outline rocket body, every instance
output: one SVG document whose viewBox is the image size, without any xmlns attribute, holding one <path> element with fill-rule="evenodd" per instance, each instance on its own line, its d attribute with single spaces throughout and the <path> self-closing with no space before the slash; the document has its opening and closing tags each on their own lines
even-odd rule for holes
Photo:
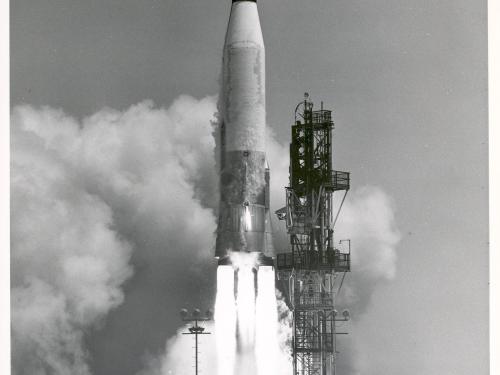
<svg viewBox="0 0 500 375">
<path fill-rule="evenodd" d="M 265 151 L 266 114 L 265 101 L 265 51 L 256 1 L 233 1 L 223 51 L 222 84 L 220 107 L 221 116 L 220 139 L 221 150 L 220 159 L 220 189 L 221 195 L 215 255 L 219 260 L 219 264 L 227 264 L 230 252 L 257 252 L 264 258 L 269 259 L 273 256 L 270 228 L 269 201 L 269 170 L 267 166 Z"/>
</svg>

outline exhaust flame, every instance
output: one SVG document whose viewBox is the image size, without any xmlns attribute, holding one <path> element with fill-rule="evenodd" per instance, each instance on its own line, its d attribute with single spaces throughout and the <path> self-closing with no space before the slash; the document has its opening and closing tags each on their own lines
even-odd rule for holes
<svg viewBox="0 0 500 375">
<path fill-rule="evenodd" d="M 252 350 L 254 346 L 255 328 L 255 289 L 253 269 L 247 266 L 239 269 L 238 272 L 237 297 L 237 318 L 238 330 L 237 334 L 238 340 L 238 353 L 244 353 Z"/>
<path fill-rule="evenodd" d="M 279 354 L 277 302 L 275 292 L 275 275 L 272 266 L 260 266 L 258 273 L 258 293 L 256 307 L 256 352 L 258 371 L 258 375 L 276 375 L 276 360 Z"/>
<path fill-rule="evenodd" d="M 250 211 L 249 206 L 245 206 L 245 216 L 246 230 L 251 232 L 252 228 L 251 214 Z"/>
<path fill-rule="evenodd" d="M 252 375 L 255 374 L 255 355 L 254 351 L 255 345 L 255 287 L 253 267 L 247 264 L 240 267 L 237 273 L 237 328 L 237 351 L 238 359 L 235 373 Z"/>
<path fill-rule="evenodd" d="M 275 274 L 272 266 L 258 266 L 257 253 L 233 253 L 231 256 L 232 266 L 219 266 L 217 273 L 217 293 L 215 311 L 216 346 L 218 354 L 218 375 L 230 375 L 234 374 L 243 375 L 275 375 L 278 368 L 278 358 L 280 358 L 278 334 L 278 314 L 275 290 Z"/>
<path fill-rule="evenodd" d="M 217 293 L 214 318 L 215 320 L 216 344 L 218 369 L 218 375 L 225 375 L 232 374 L 234 369 L 235 351 L 230 349 L 236 347 L 236 309 L 234 297 L 234 270 L 232 266 L 219 266 L 217 270 Z"/>
</svg>

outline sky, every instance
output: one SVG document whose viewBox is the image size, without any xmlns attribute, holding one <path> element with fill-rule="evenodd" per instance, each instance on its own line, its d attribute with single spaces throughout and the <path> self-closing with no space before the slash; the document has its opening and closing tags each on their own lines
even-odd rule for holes
<svg viewBox="0 0 500 375">
<path fill-rule="evenodd" d="M 134 374 L 142 369 L 146 351 L 154 355 L 164 349 L 166 340 L 180 325 L 176 311 L 185 305 L 207 305 L 213 302 L 214 268 L 209 261 L 211 236 L 215 227 L 209 211 L 214 205 L 216 177 L 210 173 L 213 143 L 210 124 L 219 90 L 222 45 L 229 12 L 229 1 L 93 1 L 17 0 L 11 3 L 11 59 L 12 153 L 33 176 L 14 181 L 14 208 L 26 213 L 52 209 L 53 202 L 63 202 L 58 221 L 18 214 L 19 245 L 13 249 L 12 280 L 21 285 L 33 274 L 44 281 L 19 290 L 19 301 L 29 303 L 35 295 L 46 297 L 53 309 L 45 311 L 64 333 L 64 325 L 84 327 L 66 338 L 74 346 L 83 374 Z M 488 368 L 487 64 L 486 1 L 315 1 L 262 1 L 258 4 L 266 47 L 267 121 L 279 145 L 286 147 L 295 106 L 307 90 L 316 104 L 322 101 L 335 112 L 334 164 L 337 169 L 351 171 L 353 189 L 373 187 L 390 201 L 399 238 L 395 251 L 394 277 L 379 281 L 351 328 L 351 334 L 340 357 L 356 356 L 356 365 L 344 365 L 347 372 L 369 374 L 487 374 Z M 109 277 L 96 282 L 94 273 L 80 275 L 80 284 L 103 292 L 100 303 L 85 300 L 85 287 L 65 287 L 74 277 L 69 260 L 82 249 L 58 250 L 47 237 L 46 258 L 62 260 L 69 278 L 46 278 L 47 264 L 31 264 L 28 250 L 39 246 L 28 242 L 22 229 L 45 224 L 39 234 L 56 232 L 59 227 L 88 239 L 85 227 L 96 222 L 95 250 Z M 21 338 L 15 358 L 21 364 L 31 353 Z M 32 321 L 27 308 L 18 310 L 19 324 Z M 161 255 L 166 243 L 184 251 Z M 346 280 L 356 286 L 355 268 Z M 287 175 L 271 165 L 273 175 Z M 39 199 L 39 190 L 45 188 L 46 199 Z M 75 219 L 70 212 L 86 212 Z M 106 243 L 107 254 L 97 252 Z M 72 309 L 56 308 L 66 302 Z M 192 220 L 175 220 L 188 214 Z M 61 299 L 60 290 L 72 298 Z M 16 138 L 15 126 L 23 129 Z"/>
</svg>

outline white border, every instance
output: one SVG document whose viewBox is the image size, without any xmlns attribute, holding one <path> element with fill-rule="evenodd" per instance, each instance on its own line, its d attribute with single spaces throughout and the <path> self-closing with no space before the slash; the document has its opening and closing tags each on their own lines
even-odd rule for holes
<svg viewBox="0 0 500 375">
<path fill-rule="evenodd" d="M 10 271 L 10 228 L 9 224 L 10 216 L 10 194 L 9 173 L 10 139 L 9 134 L 10 114 L 9 47 L 10 30 L 9 17 L 9 1 L 0 1 L 0 81 L 2 85 L 0 93 L 0 117 L 1 121 L 0 130 L 0 245 L 1 252 L 0 259 L 0 299 L 2 302 L 0 309 L 0 374 L 10 374 Z"/>
<path fill-rule="evenodd" d="M 489 178 L 490 240 L 489 265 L 490 271 L 490 316 L 489 320 L 490 336 L 490 374 L 500 374 L 499 349 L 499 316 L 500 312 L 499 303 L 499 288 L 500 258 L 498 254 L 500 242 L 500 197 L 499 193 L 500 185 L 500 174 L 498 162 L 500 158 L 500 153 L 498 149 L 500 137 L 500 103 L 500 92 L 499 88 L 500 76 L 500 50 L 498 44 L 500 40 L 500 29 L 499 25 L 500 5 L 500 0 L 488 0 L 488 58 L 489 114 Z"/>
<path fill-rule="evenodd" d="M 500 168 L 498 162 L 500 154 L 497 147 L 500 143 L 500 92 L 499 88 L 500 80 L 500 23 L 500 0 L 488 0 L 488 67 L 489 89 L 489 191 L 490 213 L 490 253 L 489 257 L 490 281 L 490 374 L 500 374 L 499 329 L 500 299 L 498 295 L 499 291 L 500 257 L 498 253 L 500 246 Z M 9 220 L 10 216 L 9 165 L 10 156 L 9 139 L 10 110 L 9 91 L 9 42 L 10 34 L 9 1 L 0 1 L 0 81 L 2 85 L 0 93 L 0 117 L 3 121 L 0 127 L 0 242 L 2 251 L 0 257 L 0 298 L 2 302 L 0 309 L 0 374 L 10 374 L 10 233 Z"/>
</svg>

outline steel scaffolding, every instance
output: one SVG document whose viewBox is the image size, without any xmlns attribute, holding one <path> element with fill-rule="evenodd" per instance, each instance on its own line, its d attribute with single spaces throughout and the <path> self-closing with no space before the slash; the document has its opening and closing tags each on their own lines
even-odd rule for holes
<svg viewBox="0 0 500 375">
<path fill-rule="evenodd" d="M 323 103 L 320 110 L 313 110 L 313 104 L 306 95 L 305 100 L 297 105 L 295 112 L 295 124 L 292 125 L 290 151 L 290 186 L 286 188 L 286 207 L 276 211 L 278 218 L 286 221 L 287 231 L 290 237 L 291 252 L 277 254 L 276 266 L 281 287 L 285 292 L 287 302 L 293 313 L 293 352 L 294 375 L 326 375 L 335 373 L 336 347 L 335 322 L 342 319 L 337 319 L 334 307 L 335 295 L 339 288 L 336 282 L 338 275 L 350 271 L 350 251 L 341 251 L 334 246 L 333 229 L 350 184 L 350 176 L 348 172 L 334 171 L 332 167 L 332 133 L 334 126 L 330 110 L 323 110 Z M 333 194 L 337 191 L 343 192 L 341 203 L 336 211 L 333 206 Z"/>
</svg>

